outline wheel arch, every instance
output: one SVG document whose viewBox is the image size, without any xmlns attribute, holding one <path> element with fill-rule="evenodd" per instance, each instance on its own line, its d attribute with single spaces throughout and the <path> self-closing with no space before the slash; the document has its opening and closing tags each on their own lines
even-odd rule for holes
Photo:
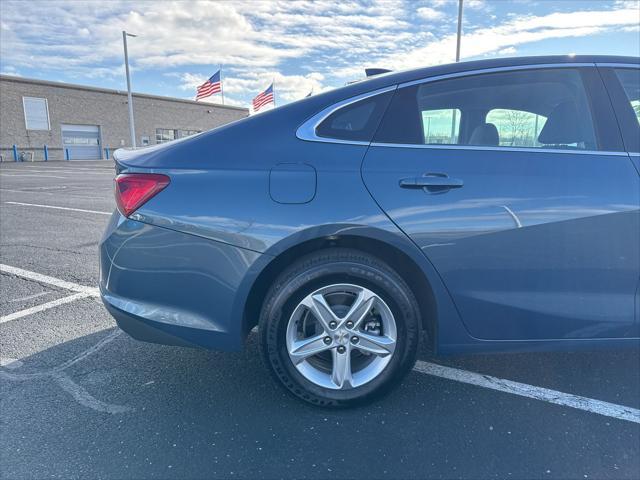
<svg viewBox="0 0 640 480">
<path fill-rule="evenodd" d="M 415 253 L 416 247 L 403 237 L 396 234 L 366 227 L 349 227 L 346 234 L 343 227 L 334 233 L 291 241 L 275 245 L 267 253 L 268 259 L 259 271 L 254 274 L 242 310 L 242 333 L 245 337 L 251 329 L 257 325 L 265 295 L 277 276 L 293 262 L 302 256 L 315 251 L 328 248 L 349 248 L 365 252 L 378 258 L 393 267 L 404 279 L 412 290 L 418 302 L 422 321 L 422 328 L 427 334 L 430 347 L 435 351 L 438 325 L 438 298 L 434 292 L 433 283 L 425 269 L 424 263 L 429 261 L 419 252 Z M 364 232 L 363 230 L 376 230 Z"/>
</svg>

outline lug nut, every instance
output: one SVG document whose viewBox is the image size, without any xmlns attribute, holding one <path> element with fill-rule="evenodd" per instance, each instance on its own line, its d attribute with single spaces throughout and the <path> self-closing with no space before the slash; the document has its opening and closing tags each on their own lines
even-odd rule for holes
<svg viewBox="0 0 640 480">
<path fill-rule="evenodd" d="M 326 338 L 325 336 L 323 340 L 326 345 L 329 345 L 331 342 L 331 338 L 327 336 Z"/>
<path fill-rule="evenodd" d="M 337 322 L 333 321 L 332 320 L 329 324 L 329 326 L 331 329 L 335 329 L 337 326 Z"/>
<path fill-rule="evenodd" d="M 347 328 L 353 328 L 354 325 L 352 321 L 347 321 L 346 324 Z"/>
<path fill-rule="evenodd" d="M 346 349 L 344 346 L 339 346 L 337 349 L 338 353 L 342 354 L 345 353 Z"/>
<path fill-rule="evenodd" d="M 359 338 L 357 336 L 353 336 L 352 338 L 351 336 L 351 343 L 353 344 L 357 344 L 359 342 Z"/>
</svg>

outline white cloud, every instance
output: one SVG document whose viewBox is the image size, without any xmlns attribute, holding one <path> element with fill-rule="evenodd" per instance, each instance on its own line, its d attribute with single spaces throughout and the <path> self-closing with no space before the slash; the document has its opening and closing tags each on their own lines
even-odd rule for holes
<svg viewBox="0 0 640 480">
<path fill-rule="evenodd" d="M 421 7 L 416 10 L 416 15 L 422 19 L 429 20 L 435 20 L 440 19 L 444 17 L 444 13 L 443 12 L 430 7 Z"/>
<path fill-rule="evenodd" d="M 466 0 L 463 4 L 463 8 L 476 9 L 481 9 L 486 7 L 487 6 L 485 0 Z"/>
<path fill-rule="evenodd" d="M 625 4 L 622 8 L 610 10 L 592 10 L 567 13 L 555 13 L 538 16 L 533 15 L 515 17 L 503 23 L 490 27 L 478 27 L 466 30 L 463 34 L 461 48 L 462 58 L 479 57 L 497 53 L 506 48 L 506 54 L 511 54 L 511 48 L 515 49 L 517 45 L 527 44 L 544 40 L 594 35 L 610 29 L 637 28 L 638 9 L 635 7 L 629 7 Z M 402 54 L 380 55 L 374 60 L 379 64 L 395 70 L 401 70 L 437 64 L 449 63 L 454 60 L 456 37 L 455 32 L 430 41 L 418 48 L 407 51 Z M 341 69 L 338 74 L 342 76 L 357 76 L 367 64 L 359 63 Z"/>
<path fill-rule="evenodd" d="M 182 90 L 196 90 L 198 86 L 202 85 L 207 79 L 205 75 L 190 73 L 189 72 L 181 73 L 176 72 L 174 73 L 169 73 L 164 75 L 168 76 L 180 78 L 181 82 L 179 88 Z"/>
<path fill-rule="evenodd" d="M 312 89 L 316 92 L 362 76 L 363 68 L 374 66 L 401 69 L 453 61 L 455 49 L 455 12 L 458 0 L 335 0 L 263 1 L 257 0 L 180 2 L 82 1 L 2 1 L 2 20 L 0 24 L 0 54 L 3 72 L 9 67 L 22 72 L 33 70 L 45 72 L 48 78 L 65 77 L 113 80 L 122 77 L 122 29 L 140 35 L 128 41 L 134 78 L 140 73 L 166 75 L 184 92 L 193 90 L 222 64 L 229 101 L 246 101 L 263 89 L 275 78 L 277 98 L 287 101 L 303 97 Z M 467 18 L 482 21 L 480 25 L 466 24 L 461 46 L 463 58 L 514 54 L 519 45 L 550 39 L 584 36 L 609 31 L 637 31 L 639 2 L 626 0 L 608 4 L 588 4 L 579 11 L 541 15 L 510 15 L 505 11 L 490 21 L 487 9 L 497 14 L 496 4 L 482 0 L 465 0 L 465 9 L 472 11 Z M 534 10 L 555 11 L 542 3 Z"/>
</svg>

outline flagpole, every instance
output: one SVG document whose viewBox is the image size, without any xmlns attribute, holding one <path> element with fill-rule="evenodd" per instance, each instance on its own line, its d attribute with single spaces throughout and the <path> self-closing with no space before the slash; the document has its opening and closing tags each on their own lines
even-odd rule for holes
<svg viewBox="0 0 640 480">
<path fill-rule="evenodd" d="M 456 50 L 456 62 L 459 62 L 460 58 L 461 39 L 462 29 L 463 4 L 463 0 L 459 0 L 458 9 L 457 29 Z"/>
<path fill-rule="evenodd" d="M 459 0 L 458 7 L 457 31 L 456 46 L 456 55 L 455 59 L 456 63 L 460 61 L 461 40 L 462 30 L 463 4 L 463 0 Z M 457 118 L 457 113 L 455 108 L 452 113 L 451 139 L 451 143 L 455 143 L 455 130 Z"/>
<path fill-rule="evenodd" d="M 129 121 L 131 144 L 132 148 L 136 149 L 136 138 L 134 118 L 133 107 L 133 103 L 131 85 L 129 66 L 128 55 L 127 40 L 127 36 L 136 37 L 136 35 L 125 32 L 127 31 L 122 31 L 124 51 L 125 66 L 127 86 L 128 103 Z"/>
<path fill-rule="evenodd" d="M 273 78 L 272 86 L 273 96 L 273 104 L 274 108 L 276 107 L 276 103 L 275 86 L 275 78 Z"/>
<path fill-rule="evenodd" d="M 221 65 L 219 66 L 220 72 L 220 81 L 221 95 L 222 103 L 224 106 L 224 95 L 222 77 L 222 69 Z"/>
</svg>

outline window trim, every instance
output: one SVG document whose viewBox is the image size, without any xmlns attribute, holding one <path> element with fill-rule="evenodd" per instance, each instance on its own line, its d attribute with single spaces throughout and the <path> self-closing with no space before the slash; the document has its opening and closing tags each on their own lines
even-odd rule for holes
<svg viewBox="0 0 640 480">
<path fill-rule="evenodd" d="M 316 136 L 315 128 L 325 119 L 337 110 L 352 103 L 380 94 L 395 90 L 420 84 L 460 77 L 472 76 L 482 74 L 523 70 L 544 69 L 598 67 L 630 67 L 639 68 L 639 64 L 606 62 L 576 62 L 574 63 L 551 63 L 516 65 L 463 71 L 429 77 L 393 85 L 343 100 L 324 109 L 307 120 L 296 129 L 296 137 L 301 140 L 326 143 L 360 145 L 375 147 L 408 148 L 464 150 L 477 150 L 515 152 L 573 154 L 627 156 L 627 152 L 620 151 L 544 149 L 532 147 L 490 147 L 463 145 L 431 145 L 409 144 L 391 144 L 371 142 L 342 140 Z"/>
<path fill-rule="evenodd" d="M 640 127 L 637 122 L 637 118 L 632 108 L 630 108 L 630 103 L 621 81 L 617 74 L 616 70 L 640 70 L 640 64 L 597 64 L 600 66 L 599 71 L 610 100 L 622 138 L 625 150 L 632 156 L 638 156 L 640 153 L 640 139 L 638 139 L 638 131 Z"/>
<path fill-rule="evenodd" d="M 374 147 L 409 148 L 430 149 L 472 150 L 481 151 L 506 152 L 548 153 L 565 154 L 578 154 L 612 156 L 627 156 L 627 152 L 618 151 L 586 150 L 558 149 L 549 149 L 530 147 L 504 147 L 482 146 L 460 145 L 448 145 L 444 144 L 434 145 L 410 144 L 401 144 L 379 143 L 372 142 L 369 146 Z"/>
<path fill-rule="evenodd" d="M 51 126 L 49 109 L 48 104 L 48 98 L 44 97 L 22 96 L 23 109 L 23 113 L 25 122 L 25 129 L 28 131 L 51 131 Z M 39 129 L 29 128 L 27 117 L 26 106 L 25 99 L 41 100 L 45 101 L 46 114 L 47 120 L 47 129 Z"/>
<path fill-rule="evenodd" d="M 550 64 L 541 64 L 519 65 L 504 67 L 497 67 L 446 74 L 420 79 L 399 84 L 398 89 L 416 85 L 460 77 L 470 76 L 511 71 L 548 69 L 563 68 L 574 68 L 595 67 L 596 63 L 552 63 Z"/>
<path fill-rule="evenodd" d="M 397 89 L 397 84 L 391 86 L 376 90 L 343 100 L 324 109 L 307 120 L 296 129 L 296 137 L 301 140 L 328 143 L 332 143 L 356 145 L 368 145 L 372 142 L 353 140 L 336 139 L 328 137 L 321 137 L 316 134 L 316 128 L 328 117 L 336 111 L 342 108 L 362 100 L 378 95 L 386 93 Z"/>
</svg>

